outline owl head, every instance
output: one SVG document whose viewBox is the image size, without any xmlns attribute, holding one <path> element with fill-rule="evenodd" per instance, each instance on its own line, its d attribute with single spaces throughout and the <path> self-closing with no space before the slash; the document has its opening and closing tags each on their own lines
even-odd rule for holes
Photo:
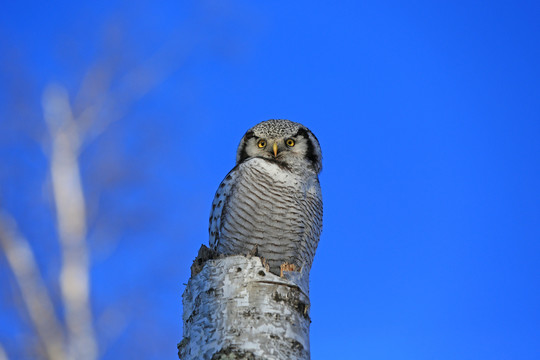
<svg viewBox="0 0 540 360">
<path fill-rule="evenodd" d="M 250 158 L 257 157 L 266 159 L 288 167 L 298 164 L 303 163 L 319 174 L 322 169 L 322 154 L 318 140 L 315 136 L 309 129 L 302 125 L 288 120 L 278 119 L 280 120 L 273 119 L 259 123 L 247 131 L 240 142 L 237 153 L 237 165 Z"/>
</svg>

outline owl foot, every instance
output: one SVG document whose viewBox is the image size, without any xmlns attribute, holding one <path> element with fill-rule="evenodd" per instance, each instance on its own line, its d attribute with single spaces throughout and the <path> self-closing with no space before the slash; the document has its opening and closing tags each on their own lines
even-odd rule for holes
<svg viewBox="0 0 540 360">
<path fill-rule="evenodd" d="M 281 265 L 280 266 L 280 277 L 284 277 L 284 271 L 296 271 L 296 266 L 293 264 L 285 262 Z"/>
<path fill-rule="evenodd" d="M 261 265 L 264 267 L 267 272 L 270 272 L 270 267 L 267 261 L 264 257 L 260 257 L 261 261 Z"/>
</svg>

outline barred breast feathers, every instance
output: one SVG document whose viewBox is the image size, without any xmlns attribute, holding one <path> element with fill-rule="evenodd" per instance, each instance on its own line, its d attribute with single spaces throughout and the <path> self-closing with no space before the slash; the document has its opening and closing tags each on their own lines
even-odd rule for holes
<svg viewBox="0 0 540 360">
<path fill-rule="evenodd" d="M 235 167 L 225 178 L 220 185 L 214 198 L 210 219 L 210 246 L 222 254 L 247 254 L 256 244 L 259 248 L 259 253 L 268 260 L 273 271 L 282 263 L 288 261 L 310 268 L 312 263 L 319 238 L 322 221 L 322 206 L 319 184 L 316 173 L 306 178 L 290 171 L 284 171 L 279 165 L 260 158 L 250 158 Z"/>
</svg>

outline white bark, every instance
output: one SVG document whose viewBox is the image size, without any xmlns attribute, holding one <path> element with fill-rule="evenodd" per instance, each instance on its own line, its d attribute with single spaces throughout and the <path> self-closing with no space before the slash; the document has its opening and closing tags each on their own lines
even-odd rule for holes
<svg viewBox="0 0 540 360">
<path fill-rule="evenodd" d="M 309 299 L 306 286 L 307 276 L 294 276 L 288 279 L 270 273 L 262 266 L 260 257 L 231 256 L 206 262 L 201 272 L 191 277 L 183 295 L 183 312 L 184 338 L 178 346 L 181 360 L 210 359 L 276 359 L 293 360 L 310 358 L 309 345 Z"/>
</svg>

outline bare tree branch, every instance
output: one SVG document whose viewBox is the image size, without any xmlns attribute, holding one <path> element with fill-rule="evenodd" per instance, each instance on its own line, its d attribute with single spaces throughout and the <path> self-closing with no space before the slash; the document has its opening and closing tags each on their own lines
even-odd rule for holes
<svg viewBox="0 0 540 360">
<path fill-rule="evenodd" d="M 7 354 L 6 353 L 1 343 L 0 344 L 0 360 L 8 360 Z"/>
<path fill-rule="evenodd" d="M 18 231 L 15 220 L 5 212 L 0 212 L 0 244 L 6 256 L 9 265 L 14 275 L 21 292 L 23 300 L 40 339 L 46 351 L 47 357 L 51 360 L 62 360 L 66 358 L 63 346 L 63 336 L 61 324 L 57 319 L 52 302 L 42 279 L 31 248 L 27 241 Z M 6 360 L 5 351 L 2 356 L 3 349 L 0 349 L 0 360 L 1 360 L 3 355 Z"/>
<path fill-rule="evenodd" d="M 14 220 L 6 214 L 0 220 L 0 240 L 21 291 L 25 306 L 45 351 L 40 352 L 39 357 L 57 360 L 94 360 L 110 346 L 128 325 L 128 310 L 111 308 L 96 318 L 92 311 L 90 300 L 91 293 L 90 282 L 91 255 L 89 239 L 93 221 L 87 219 L 93 194 L 83 192 L 80 155 L 87 145 L 91 144 L 102 134 L 108 131 L 112 124 L 128 115 L 133 106 L 182 67 L 199 44 L 208 40 L 197 31 L 215 20 L 199 16 L 171 35 L 159 49 L 142 61 L 131 61 L 125 54 L 126 42 L 122 39 L 111 44 L 111 48 L 100 53 L 98 60 L 88 69 L 72 100 L 63 86 L 49 85 L 41 95 L 43 115 L 48 131 L 43 137 L 42 122 L 24 129 L 35 132 L 33 137 L 39 140 L 48 159 L 54 206 L 56 210 L 57 231 L 61 254 L 60 283 L 60 298 L 50 298 L 34 258 L 34 250 L 18 232 Z M 15 112 L 29 109 L 24 100 L 30 96 L 29 90 L 13 96 L 21 105 Z M 52 300 L 64 314 L 63 321 L 56 318 Z M 0 360 L 8 357 L 0 345 Z M 33 120 L 41 114 L 34 112 L 29 115 Z M 115 234 L 111 232 L 108 236 L 114 243 Z M 16 114 L 12 118 L 14 122 L 21 117 Z M 115 326 L 106 325 L 113 319 Z M 21 85 L 17 77 L 14 84 Z M 96 194 L 103 189 L 97 186 Z M 95 334 L 99 334 L 99 346 Z M 107 34 L 106 40 L 113 38 Z"/>
<path fill-rule="evenodd" d="M 124 117 L 131 107 L 150 92 L 156 88 L 183 66 L 194 45 L 192 41 L 187 41 L 181 46 L 175 41 L 171 40 L 162 46 L 158 51 L 145 61 L 137 65 L 118 79 L 116 87 L 112 88 L 113 76 L 119 72 L 112 70 L 105 64 L 98 64 L 87 71 L 74 102 L 76 109 L 80 103 L 88 103 L 77 116 L 74 122 L 78 123 L 82 146 L 91 142 L 105 132 L 110 125 Z"/>
<path fill-rule="evenodd" d="M 66 312 L 66 321 L 68 336 L 68 353 L 70 359 L 93 360 L 97 357 L 97 350 L 89 298 L 89 257 L 86 240 L 86 220 L 85 201 L 82 188 L 78 160 L 80 141 L 78 130 L 74 121 L 67 92 L 64 88 L 57 85 L 50 85 L 44 92 L 42 102 L 45 120 L 48 126 L 52 142 L 52 150 L 50 166 L 52 182 L 62 256 L 62 265 L 60 277 L 60 285 Z"/>
</svg>

